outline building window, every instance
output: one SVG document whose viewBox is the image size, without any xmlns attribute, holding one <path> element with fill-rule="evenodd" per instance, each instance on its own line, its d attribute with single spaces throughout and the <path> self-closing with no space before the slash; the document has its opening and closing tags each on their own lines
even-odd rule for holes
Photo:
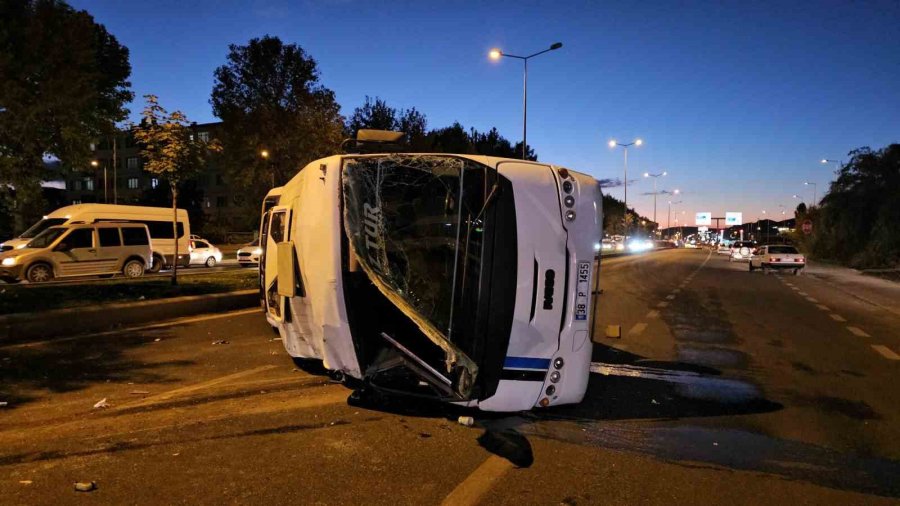
<svg viewBox="0 0 900 506">
<path fill-rule="evenodd" d="M 94 180 L 91 178 L 85 178 L 84 181 L 84 188 L 89 191 L 93 191 L 94 189 Z"/>
<path fill-rule="evenodd" d="M 138 169 L 139 167 L 139 158 L 137 157 L 128 157 L 126 160 L 126 168 L 129 169 Z"/>
<path fill-rule="evenodd" d="M 159 185 L 159 179 L 157 178 L 151 178 L 150 184 L 151 186 L 151 188 L 156 189 Z"/>
<path fill-rule="evenodd" d="M 74 190 L 79 191 L 82 189 L 82 181 L 80 180 L 74 180 L 73 183 Z"/>
<path fill-rule="evenodd" d="M 216 198 L 216 206 L 219 207 L 226 207 L 227 205 L 227 198 L 223 196 L 220 196 Z"/>
<path fill-rule="evenodd" d="M 131 177 L 133 178 L 128 178 L 127 183 L 127 187 L 130 189 L 135 189 L 139 188 L 139 178 L 135 177 Z"/>
<path fill-rule="evenodd" d="M 205 143 L 209 142 L 209 132 L 202 131 L 198 133 L 198 138 L 200 141 Z"/>
</svg>

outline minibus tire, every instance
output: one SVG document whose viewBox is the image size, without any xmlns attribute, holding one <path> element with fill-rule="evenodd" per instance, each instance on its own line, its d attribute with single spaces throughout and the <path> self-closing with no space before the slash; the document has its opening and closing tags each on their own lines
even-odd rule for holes
<svg viewBox="0 0 900 506">
<path fill-rule="evenodd" d="M 125 277 L 130 278 L 137 278 L 143 276 L 145 268 L 144 269 L 143 261 L 134 259 L 132 259 L 127 261 L 123 267 L 122 272 Z"/>
<path fill-rule="evenodd" d="M 161 271 L 163 264 L 163 258 L 158 255 L 153 255 L 152 258 L 151 268 L 146 271 L 153 274 L 157 273 Z"/>
<path fill-rule="evenodd" d="M 37 262 L 28 267 L 25 278 L 31 283 L 37 283 L 51 281 L 54 277 L 52 268 L 49 264 L 42 262 Z M 35 276 L 39 275 L 42 271 L 45 272 L 45 278 L 41 279 L 35 279 Z"/>
</svg>

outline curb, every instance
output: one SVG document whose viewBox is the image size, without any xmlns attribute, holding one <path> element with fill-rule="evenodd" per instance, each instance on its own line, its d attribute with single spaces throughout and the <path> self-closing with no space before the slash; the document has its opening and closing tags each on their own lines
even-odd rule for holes
<svg viewBox="0 0 900 506">
<path fill-rule="evenodd" d="M 57 309 L 38 313 L 22 313 L 0 316 L 0 342 L 11 343 L 38 338 L 57 337 L 109 330 L 128 325 L 156 322 L 181 317 L 205 313 L 223 312 L 254 307 L 259 305 L 259 292 L 255 288 L 239 291 L 213 294 L 186 296 L 137 302 L 104 304 L 78 308 Z"/>
</svg>

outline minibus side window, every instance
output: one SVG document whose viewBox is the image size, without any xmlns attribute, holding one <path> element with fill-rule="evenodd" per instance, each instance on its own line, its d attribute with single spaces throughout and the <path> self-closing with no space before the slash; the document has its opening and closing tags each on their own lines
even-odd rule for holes
<svg viewBox="0 0 900 506">
<path fill-rule="evenodd" d="M 280 211 L 272 214 L 270 232 L 272 240 L 277 244 L 284 241 L 284 223 L 285 211 Z"/>
</svg>

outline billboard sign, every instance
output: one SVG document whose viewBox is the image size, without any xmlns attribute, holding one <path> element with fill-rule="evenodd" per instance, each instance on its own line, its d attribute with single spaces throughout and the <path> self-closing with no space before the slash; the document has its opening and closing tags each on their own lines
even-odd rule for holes
<svg viewBox="0 0 900 506">
<path fill-rule="evenodd" d="M 712 224 L 712 219 L 711 212 L 698 212 L 695 216 L 695 225 L 700 226 L 704 226 L 702 225 L 708 226 Z"/>
<path fill-rule="evenodd" d="M 708 232 L 709 228 L 708 226 L 702 226 L 698 227 L 698 232 L 702 233 L 703 232 Z"/>
<path fill-rule="evenodd" d="M 726 226 L 741 225 L 742 223 L 742 212 L 725 212 L 725 222 Z"/>
</svg>

